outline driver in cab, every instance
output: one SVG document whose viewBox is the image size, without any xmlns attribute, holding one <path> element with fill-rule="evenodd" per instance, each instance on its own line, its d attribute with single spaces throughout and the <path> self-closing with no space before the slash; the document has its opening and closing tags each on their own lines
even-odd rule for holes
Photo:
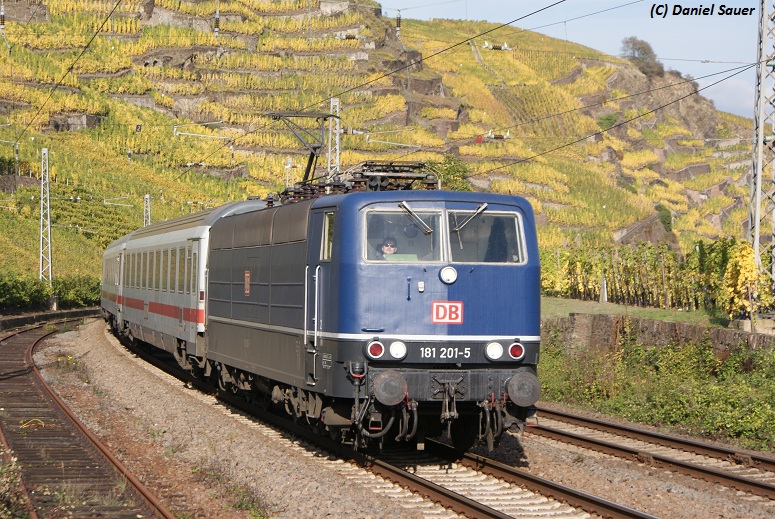
<svg viewBox="0 0 775 519">
<path fill-rule="evenodd" d="M 386 257 L 390 255 L 395 254 L 398 248 L 396 240 L 393 238 L 385 238 L 380 246 L 380 259 L 387 259 Z"/>
</svg>

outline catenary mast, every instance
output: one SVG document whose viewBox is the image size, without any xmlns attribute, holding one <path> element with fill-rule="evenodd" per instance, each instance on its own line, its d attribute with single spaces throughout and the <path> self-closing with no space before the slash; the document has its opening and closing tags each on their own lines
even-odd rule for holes
<svg viewBox="0 0 775 519">
<path fill-rule="evenodd" d="M 754 114 L 754 132 L 755 136 L 751 177 L 748 227 L 749 237 L 753 246 L 757 266 L 762 269 L 761 252 L 761 244 L 762 224 L 766 221 L 770 221 L 770 236 L 768 241 L 771 255 L 775 244 L 775 178 L 775 171 L 772 167 L 775 138 L 773 134 L 765 135 L 766 126 L 775 129 L 775 58 L 775 0 L 761 0 L 759 11 L 759 28 L 756 76 L 756 98 Z M 775 260 L 770 274 L 775 280 Z"/>
</svg>

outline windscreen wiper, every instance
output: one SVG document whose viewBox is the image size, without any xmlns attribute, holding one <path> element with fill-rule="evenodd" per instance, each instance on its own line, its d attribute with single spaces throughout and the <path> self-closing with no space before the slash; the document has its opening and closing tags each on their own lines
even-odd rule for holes
<svg viewBox="0 0 775 519">
<path fill-rule="evenodd" d="M 434 231 L 429 225 L 425 223 L 419 215 L 411 209 L 405 201 L 403 201 L 398 204 L 398 206 L 407 212 L 412 218 L 422 229 L 425 234 L 430 234 Z"/>
<path fill-rule="evenodd" d="M 483 202 L 475 211 L 468 216 L 465 220 L 455 227 L 452 231 L 455 232 L 459 232 L 465 226 L 474 218 L 481 213 L 487 208 L 488 204 Z"/>
</svg>

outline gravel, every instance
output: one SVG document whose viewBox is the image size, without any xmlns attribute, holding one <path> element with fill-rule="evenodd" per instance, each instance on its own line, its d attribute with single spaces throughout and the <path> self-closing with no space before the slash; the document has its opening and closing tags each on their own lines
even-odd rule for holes
<svg viewBox="0 0 775 519">
<path fill-rule="evenodd" d="M 179 517 L 253 517 L 249 511 L 234 508 L 261 503 L 273 518 L 309 518 L 342 517 L 358 518 L 450 516 L 437 507 L 424 511 L 405 508 L 398 503 L 410 501 L 411 495 L 396 499 L 385 496 L 402 492 L 376 477 L 372 486 L 355 483 L 350 465 L 327 458 L 304 446 L 291 443 L 281 434 L 217 403 L 213 397 L 185 389 L 182 383 L 135 358 L 107 333 L 105 323 L 94 320 L 79 330 L 59 335 L 36 357 L 46 376 L 83 421 L 110 446 L 112 451 Z M 673 518 L 762 518 L 775 516 L 775 502 L 714 484 L 531 435 L 529 431 L 523 436 L 507 434 L 493 453 L 478 453 L 524 468 L 537 475 L 660 517 Z M 56 357 L 73 355 L 73 369 L 56 368 Z"/>
<path fill-rule="evenodd" d="M 231 500 L 245 506 L 245 491 L 260 500 L 275 518 L 318 518 L 347 516 L 352 518 L 375 519 L 389 515 L 395 517 L 424 517 L 420 513 L 403 508 L 391 499 L 350 487 L 349 482 L 325 463 L 310 462 L 311 452 L 302 446 L 291 447 L 279 434 L 218 404 L 215 398 L 184 387 L 181 382 L 138 360 L 106 333 L 106 324 L 96 320 L 79 331 L 61 334 L 35 359 L 39 364 L 52 366 L 43 373 L 78 415 L 116 454 L 171 510 L 179 515 L 193 514 L 197 517 L 248 517 L 248 513 L 235 510 L 225 502 Z M 56 358 L 71 355 L 79 367 L 69 370 L 55 369 Z M 190 488 L 190 483 L 200 482 L 200 488 Z M 208 486 L 223 483 L 213 491 Z"/>
</svg>

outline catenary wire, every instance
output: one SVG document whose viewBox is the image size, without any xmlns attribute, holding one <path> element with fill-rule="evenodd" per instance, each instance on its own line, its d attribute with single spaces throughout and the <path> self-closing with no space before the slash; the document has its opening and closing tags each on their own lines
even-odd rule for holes
<svg viewBox="0 0 775 519">
<path fill-rule="evenodd" d="M 731 78 L 756 66 L 756 64 L 751 64 L 728 76 L 696 90 L 690 93 L 677 98 L 651 110 L 615 124 L 607 129 L 595 132 L 540 153 L 535 154 L 529 157 L 508 162 L 500 166 L 484 171 L 478 173 L 472 176 L 478 176 L 487 174 L 502 169 L 506 167 L 531 161 L 537 158 L 557 151 L 581 142 L 597 135 L 601 135 L 636 120 L 654 113 L 691 96 L 696 95 L 701 91 L 721 83 Z"/>
<path fill-rule="evenodd" d="M 697 79 L 703 79 L 735 71 L 739 69 L 738 73 L 744 72 L 757 64 L 749 64 L 710 74 L 693 79 L 689 79 L 663 86 L 650 89 L 632 94 L 625 95 L 596 103 L 589 104 L 563 111 L 536 117 L 510 126 L 494 129 L 492 131 L 501 132 L 517 128 L 526 125 L 540 122 L 549 119 L 590 108 L 601 106 L 607 103 L 620 101 L 648 94 L 660 90 L 672 88 L 694 82 Z M 453 144 L 465 142 L 475 138 L 482 134 L 478 133 L 450 140 L 448 144 Z M 728 79 L 737 74 L 734 74 L 710 85 L 697 89 L 692 95 L 704 89 L 717 84 Z M 427 150 L 420 149 L 408 152 L 397 157 L 399 159 Z"/>
<path fill-rule="evenodd" d="M 555 2 L 513 20 L 507 23 L 501 24 L 480 34 L 465 39 L 433 53 L 429 56 L 414 60 L 407 64 L 361 84 L 342 91 L 336 94 L 301 108 L 299 111 L 302 112 L 332 99 L 353 91 L 357 90 L 402 71 L 419 63 L 424 62 L 448 51 L 465 44 L 471 41 L 475 38 L 483 36 L 511 24 L 529 17 L 565 2 L 567 0 L 559 0 Z M 265 124 L 262 128 L 258 128 L 237 137 L 230 142 L 234 143 L 238 140 L 267 127 Z M 225 143 L 218 149 L 204 157 L 200 162 L 204 162 L 210 157 L 218 153 L 222 149 L 226 147 Z M 190 170 L 186 170 L 175 178 L 180 178 Z"/>
<path fill-rule="evenodd" d="M 108 22 L 123 0 L 118 0 L 115 4 L 96 31 L 91 37 L 74 61 L 70 64 L 65 72 L 50 90 L 48 95 L 35 114 L 27 124 L 21 131 L 16 139 L 17 145 L 24 135 L 41 113 L 43 109 L 48 103 L 56 90 L 59 88 L 66 77 L 70 74 L 77 63 L 86 52 L 104 27 Z"/>
</svg>

